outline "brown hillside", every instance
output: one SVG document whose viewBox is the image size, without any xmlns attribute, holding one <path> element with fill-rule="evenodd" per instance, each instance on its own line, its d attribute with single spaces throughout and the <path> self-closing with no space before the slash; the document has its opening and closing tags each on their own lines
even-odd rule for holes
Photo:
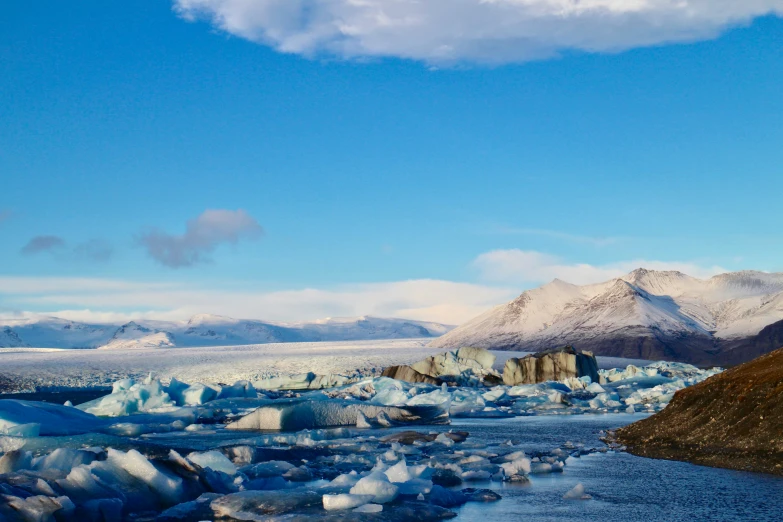
<svg viewBox="0 0 783 522">
<path fill-rule="evenodd" d="M 626 444 L 630 453 L 647 457 L 687 461 L 708 466 L 764 472 L 783 475 L 783 349 L 779 349 L 713 377 L 697 385 L 677 392 L 669 405 L 658 414 L 616 431 L 617 441 Z"/>
</svg>

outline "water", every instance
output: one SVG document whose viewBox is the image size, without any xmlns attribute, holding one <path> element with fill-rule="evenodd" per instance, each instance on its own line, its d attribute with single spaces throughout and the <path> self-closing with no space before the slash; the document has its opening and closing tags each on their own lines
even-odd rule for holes
<svg viewBox="0 0 783 522">
<path fill-rule="evenodd" d="M 783 477 L 703 467 L 681 462 L 647 459 L 624 453 L 591 454 L 580 459 L 571 459 L 562 474 L 533 475 L 529 485 L 491 484 L 504 497 L 500 502 L 489 504 L 468 504 L 458 510 L 458 520 L 467 522 L 478 521 L 532 520 L 541 521 L 670 521 L 783 521 Z M 470 431 L 472 437 L 493 441 L 517 439 L 532 450 L 545 450 L 558 446 L 568 440 L 588 446 L 601 447 L 598 431 L 617 428 L 640 419 L 641 415 L 613 414 L 609 415 L 545 416 L 490 420 L 465 419 L 453 421 L 452 428 Z M 562 496 L 580 481 L 594 500 L 584 501 L 563 500 Z"/>
</svg>

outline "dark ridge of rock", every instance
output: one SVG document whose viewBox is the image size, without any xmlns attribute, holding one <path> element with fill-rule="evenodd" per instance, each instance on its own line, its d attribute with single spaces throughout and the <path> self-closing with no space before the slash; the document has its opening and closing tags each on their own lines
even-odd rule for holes
<svg viewBox="0 0 783 522">
<path fill-rule="evenodd" d="M 521 358 L 511 358 L 506 362 L 503 373 L 503 383 L 510 386 L 522 384 L 532 384 L 549 381 L 555 381 L 573 377 L 589 376 L 594 383 L 599 381 L 597 362 L 593 354 L 589 352 L 579 352 L 569 345 L 561 348 L 544 351 Z"/>
<path fill-rule="evenodd" d="M 439 379 L 421 373 L 406 365 L 401 365 L 399 366 L 393 366 L 385 368 L 382 373 L 382 376 L 411 383 L 424 383 L 436 385 L 440 385 L 442 381 Z"/>
<path fill-rule="evenodd" d="M 729 366 L 736 365 L 777 349 L 783 346 L 783 321 L 779 321 L 765 327 L 755 336 L 732 340 L 724 341 L 719 344 L 720 352 L 716 354 L 720 365 L 725 366 Z"/>
<path fill-rule="evenodd" d="M 699 384 L 677 392 L 668 406 L 658 414 L 621 429 L 615 433 L 616 441 L 626 445 L 630 453 L 646 457 L 685 461 L 708 466 L 783 475 L 783 369 L 783 348 L 714 376 Z"/>
</svg>

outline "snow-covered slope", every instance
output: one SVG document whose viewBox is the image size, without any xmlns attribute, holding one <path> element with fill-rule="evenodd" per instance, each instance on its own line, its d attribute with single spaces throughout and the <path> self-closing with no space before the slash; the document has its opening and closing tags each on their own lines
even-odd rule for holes
<svg viewBox="0 0 783 522">
<path fill-rule="evenodd" d="M 0 347 L 30 346 L 44 348 L 89 348 L 184 347 L 241 345 L 291 342 L 369 340 L 436 337 L 448 332 L 452 327 L 436 323 L 372 317 L 346 318 L 333 318 L 307 323 L 272 323 L 253 320 L 243 320 L 208 314 L 198 314 L 183 322 L 169 322 L 150 320 L 139 320 L 123 325 L 99 325 L 79 323 L 54 317 L 34 317 L 0 320 Z"/>
<path fill-rule="evenodd" d="M 98 325 L 79 323 L 54 317 L 28 317 L 26 318 L 6 320 L 1 323 L 0 329 L 10 329 L 18 338 L 23 345 L 38 347 L 78 348 L 95 347 L 104 344 L 109 341 L 118 329 L 118 325 Z M 10 346 L 5 341 L 0 334 L 0 347 Z"/>
<path fill-rule="evenodd" d="M 734 347 L 741 346 L 741 340 L 753 338 L 766 327 L 783 320 L 783 275 L 749 271 L 723 274 L 707 280 L 700 280 L 681 273 L 638 269 L 623 277 L 596 285 L 578 286 L 558 280 L 525 292 L 512 302 L 496 307 L 432 342 L 432 347 L 453 348 L 469 345 L 490 348 L 534 351 L 567 343 L 605 355 L 628 357 L 677 359 L 704 362 L 720 358 L 723 345 L 730 341 Z"/>
<path fill-rule="evenodd" d="M 131 321 L 118 329 L 108 343 L 100 347 L 100 349 L 129 349 L 152 348 L 167 348 L 175 346 L 174 338 L 172 334 L 163 331 L 155 330 L 145 327 Z"/>
</svg>

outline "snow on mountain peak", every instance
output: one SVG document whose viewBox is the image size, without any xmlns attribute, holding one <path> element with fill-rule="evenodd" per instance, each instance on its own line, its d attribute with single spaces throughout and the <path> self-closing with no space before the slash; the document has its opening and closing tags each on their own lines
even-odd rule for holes
<svg viewBox="0 0 783 522">
<path fill-rule="evenodd" d="M 659 271 L 639 268 L 622 277 L 597 284 L 578 286 L 558 280 L 524 292 L 508 304 L 495 307 L 431 343 L 433 347 L 454 348 L 470 345 L 487 348 L 534 351 L 564 344 L 573 344 L 584 349 L 606 350 L 612 355 L 622 354 L 646 357 L 662 352 L 666 357 L 678 357 L 680 351 L 697 350 L 709 355 L 722 340 L 742 338 L 758 334 L 764 327 L 783 320 L 783 275 L 749 271 L 723 274 L 704 281 L 678 271 Z"/>
</svg>

